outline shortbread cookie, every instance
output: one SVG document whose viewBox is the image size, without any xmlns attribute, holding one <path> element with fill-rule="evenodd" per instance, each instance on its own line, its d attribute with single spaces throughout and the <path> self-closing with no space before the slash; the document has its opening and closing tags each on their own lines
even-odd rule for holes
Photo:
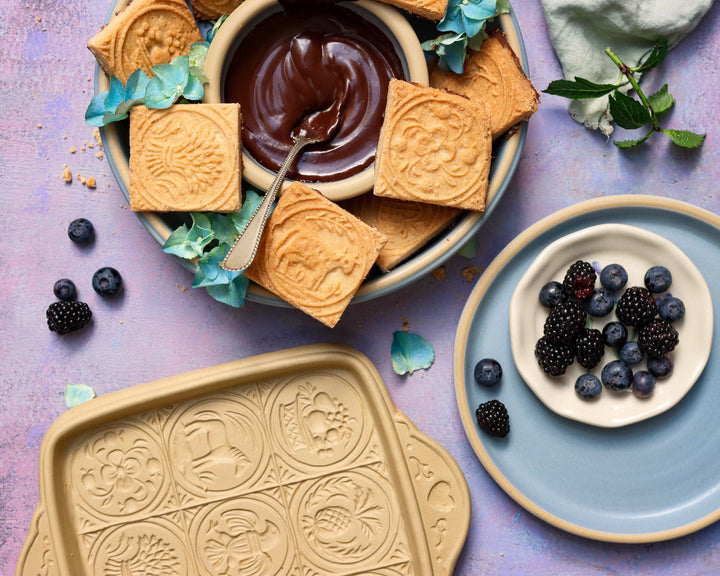
<svg viewBox="0 0 720 576">
<path fill-rule="evenodd" d="M 520 122 L 527 119 L 537 111 L 540 98 L 539 94 L 523 71 L 521 64 L 501 30 L 493 30 L 484 41 L 479 51 L 468 51 L 463 74 L 445 71 L 436 66 L 431 72 L 430 85 L 436 88 L 444 89 L 466 96 L 472 100 L 483 103 L 491 118 L 493 137 L 495 138 Z"/>
<path fill-rule="evenodd" d="M 381 1 L 405 10 L 426 19 L 438 21 L 444 17 L 448 2 L 447 0 L 381 0 Z"/>
<path fill-rule="evenodd" d="M 378 196 L 422 202 L 477 211 L 483 211 L 485 206 L 492 147 L 490 121 L 483 107 L 462 96 L 399 80 L 391 80 L 389 89 L 386 109 L 375 162 L 376 176 L 374 192 Z"/>
<path fill-rule="evenodd" d="M 241 186 L 240 108 L 238 104 L 185 104 L 172 106 L 165 110 L 149 109 L 143 106 L 133 107 L 130 114 L 130 201 L 132 211 L 206 211 L 229 212 L 240 210 Z"/>
<path fill-rule="evenodd" d="M 267 223 L 256 255 L 251 266 L 244 272 L 247 277 L 331 328 L 335 326 L 375 261 L 385 239 L 381 234 L 304 184 L 294 182 L 284 191 Z"/>
<path fill-rule="evenodd" d="M 102 68 L 108 76 L 117 76 L 124 84 L 135 69 L 142 69 L 151 76 L 151 66 L 170 62 L 174 57 L 188 54 L 192 44 L 203 40 L 202 36 L 191 11 L 184 0 L 133 0 L 122 11 L 115 15 L 101 31 L 88 41 L 87 46 L 94 55 Z"/>
<path fill-rule="evenodd" d="M 412 255 L 452 222 L 462 211 L 458 209 L 418 202 L 405 201 L 379 197 L 370 192 L 341 202 L 340 205 L 385 236 L 388 240 L 379 253 L 376 264 L 383 270 L 387 272 Z"/>
<path fill-rule="evenodd" d="M 191 0 L 191 4 L 196 18 L 203 20 L 213 20 L 218 18 L 223 15 L 228 15 L 238 7 L 244 0 Z"/>
</svg>

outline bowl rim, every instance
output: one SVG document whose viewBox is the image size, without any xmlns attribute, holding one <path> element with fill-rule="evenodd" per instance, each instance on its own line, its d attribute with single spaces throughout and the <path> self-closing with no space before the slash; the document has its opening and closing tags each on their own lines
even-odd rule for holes
<svg viewBox="0 0 720 576">
<path fill-rule="evenodd" d="M 504 137 L 504 148 L 501 158 L 493 160 L 492 172 L 487 194 L 487 205 L 484 213 L 469 212 L 462 216 L 451 229 L 392 270 L 372 279 L 364 281 L 353 298 L 351 304 L 369 301 L 402 289 L 415 282 L 420 276 L 445 263 L 468 241 L 476 234 L 498 203 L 494 199 L 505 191 L 516 171 L 528 132 L 528 122 L 523 122 L 518 129 Z M 104 150 L 114 177 L 125 199 L 129 202 L 129 165 L 114 122 L 99 129 Z M 528 72 L 528 58 L 517 20 L 511 6 L 510 12 L 501 14 L 497 19 L 511 47 L 520 60 L 524 72 Z M 135 212 L 136 216 L 153 239 L 162 247 L 173 230 L 157 212 Z M 261 286 L 250 281 L 245 300 L 288 309 L 292 306 Z M 94 85 L 95 93 L 109 89 L 109 79 L 96 62 L 95 66 Z M 119 10 L 127 4 L 127 0 L 111 2 L 106 18 L 106 23 Z M 197 271 L 195 263 L 175 256 L 176 261 L 194 275 Z"/>
<path fill-rule="evenodd" d="M 223 103 L 222 88 L 227 67 L 228 55 L 234 54 L 237 38 L 249 23 L 259 16 L 281 6 L 278 0 L 246 0 L 232 12 L 216 33 L 206 56 L 204 72 L 208 80 L 203 99 L 206 103 Z M 416 33 L 406 18 L 395 7 L 373 0 L 359 0 L 349 3 L 343 3 L 344 7 L 359 13 L 365 11 L 381 24 L 380 28 L 395 46 L 404 66 L 409 81 L 425 85 L 429 84 L 429 75 L 426 60 Z M 372 190 L 375 178 L 374 160 L 369 166 L 359 173 L 335 182 L 314 182 L 306 183 L 332 201 L 339 201 L 363 194 Z M 275 177 L 275 172 L 263 167 L 242 148 L 242 176 L 249 184 L 262 190 L 269 189 Z M 292 179 L 286 179 L 282 187 L 284 191 L 291 183 Z"/>
</svg>

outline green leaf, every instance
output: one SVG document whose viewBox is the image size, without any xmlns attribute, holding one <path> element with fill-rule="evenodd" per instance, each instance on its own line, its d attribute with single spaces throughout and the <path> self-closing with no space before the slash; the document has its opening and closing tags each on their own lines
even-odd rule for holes
<svg viewBox="0 0 720 576">
<path fill-rule="evenodd" d="M 481 48 L 484 41 L 488 36 L 488 35 L 485 31 L 481 31 L 480 33 L 468 39 L 467 47 L 475 51 L 479 51 Z"/>
<path fill-rule="evenodd" d="M 677 145 L 686 148 L 692 149 L 697 148 L 703 144 L 706 134 L 700 134 L 684 130 L 679 130 L 663 129 L 662 131 Z"/>
<path fill-rule="evenodd" d="M 615 123 L 619 126 L 626 129 L 636 129 L 649 124 L 652 120 L 650 113 L 642 103 L 621 92 L 617 91 L 609 97 L 609 109 Z"/>
<path fill-rule="evenodd" d="M 650 130 L 646 135 L 639 139 L 632 139 L 621 141 L 612 141 L 618 148 L 627 149 L 632 148 L 642 143 L 650 138 L 653 134 L 655 130 Z"/>
<path fill-rule="evenodd" d="M 216 300 L 220 302 L 237 308 L 243 306 L 247 292 L 249 281 L 242 273 L 236 273 L 238 274 L 230 283 L 223 285 L 206 286 L 207 293 Z"/>
<path fill-rule="evenodd" d="M 497 0 L 496 5 L 496 13 L 497 15 L 507 13 L 511 12 L 510 11 L 510 4 L 509 0 Z"/>
<path fill-rule="evenodd" d="M 542 92 L 571 99 L 577 99 L 596 98 L 608 94 L 617 88 L 618 84 L 599 84 L 578 76 L 573 80 L 564 79 L 552 81 L 544 91 Z"/>
<path fill-rule="evenodd" d="M 193 221 L 193 225 L 189 228 L 184 224 L 173 231 L 164 244 L 162 248 L 164 252 L 186 259 L 191 259 L 203 255 L 205 247 L 213 240 L 214 235 L 208 215 L 199 212 L 191 213 Z"/>
<path fill-rule="evenodd" d="M 208 43 L 212 42 L 218 30 L 228 17 L 228 15 L 224 14 L 216 20 L 212 28 L 208 32 L 205 39 Z"/>
<path fill-rule="evenodd" d="M 667 40 L 660 40 L 656 42 L 647 58 L 638 66 L 630 69 L 636 72 L 644 72 L 656 67 L 664 60 L 668 52 Z"/>
<path fill-rule="evenodd" d="M 85 113 L 85 119 L 87 124 L 96 127 L 104 126 L 103 118 L 105 114 L 105 101 L 110 91 L 106 90 L 99 93 L 93 97 Z"/>
<path fill-rule="evenodd" d="M 458 254 L 468 259 L 474 258 L 477 254 L 479 250 L 479 240 L 477 235 L 474 235 L 462 246 L 458 252 Z"/>
<path fill-rule="evenodd" d="M 66 385 L 64 393 L 65 401 L 67 408 L 70 409 L 89 400 L 93 399 L 96 395 L 94 390 L 90 386 L 81 383 L 77 384 L 70 383 Z"/>
<path fill-rule="evenodd" d="M 647 97 L 648 101 L 653 109 L 654 113 L 658 115 L 665 113 L 672 107 L 675 102 L 674 98 L 668 91 L 668 85 L 664 84 L 661 89 Z"/>
<path fill-rule="evenodd" d="M 393 333 L 393 341 L 391 347 L 391 361 L 393 369 L 398 375 L 411 374 L 416 370 L 429 368 L 434 361 L 434 350 L 429 342 L 419 335 L 400 331 Z"/>
</svg>

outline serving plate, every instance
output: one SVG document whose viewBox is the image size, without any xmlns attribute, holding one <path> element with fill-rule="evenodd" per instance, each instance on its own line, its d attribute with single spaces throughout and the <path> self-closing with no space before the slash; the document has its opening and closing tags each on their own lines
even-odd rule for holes
<svg viewBox="0 0 720 576">
<path fill-rule="evenodd" d="M 489 266 L 472 291 L 458 325 L 454 353 L 454 380 L 458 407 L 468 439 L 485 469 L 505 492 L 527 510 L 558 528 L 589 538 L 618 542 L 648 542 L 665 540 L 693 532 L 720 518 L 720 430 L 716 424 L 720 393 L 720 364 L 711 358 L 692 389 L 674 407 L 654 417 L 619 428 L 595 427 L 563 417 L 546 407 L 524 382 L 513 361 L 508 322 L 511 296 L 524 274 L 541 252 L 553 242 L 579 230 L 606 223 L 632 225 L 663 236 L 685 253 L 704 277 L 715 302 L 720 301 L 720 270 L 717 266 L 720 243 L 720 217 L 696 207 L 673 200 L 647 196 L 623 195 L 596 199 L 566 208 L 531 226 L 508 245 Z M 511 431 L 505 439 L 492 438 L 479 429 L 474 416 L 477 405 L 494 397 L 505 403 L 510 414 Z M 474 363 L 485 357 L 494 357 L 503 365 L 503 378 L 497 391 L 482 389 L 473 380 Z M 720 334 L 715 329 L 711 350 L 720 351 Z M 709 313 L 717 323 L 717 306 Z"/>
<path fill-rule="evenodd" d="M 509 319 L 510 342 L 515 366 L 529 387 L 548 408 L 563 416 L 593 425 L 611 427 L 623 426 L 657 415 L 679 402 L 690 389 L 702 372 L 709 357 L 713 331 L 712 302 L 710 291 L 702 275 L 686 254 L 665 237 L 639 227 L 613 223 L 588 227 L 569 234 L 553 242 L 540 253 L 519 281 L 510 302 Z M 680 345 L 671 353 L 675 368 L 670 377 L 658 381 L 652 397 L 639 399 L 631 391 L 615 392 L 604 389 L 598 398 L 592 401 L 582 399 L 574 392 L 574 382 L 582 373 L 591 372 L 599 378 L 603 366 L 615 357 L 610 348 L 606 348 L 605 356 L 594 370 L 586 370 L 575 361 L 561 377 L 549 377 L 540 367 L 534 355 L 535 342 L 542 334 L 548 310 L 538 303 L 538 295 L 543 285 L 552 280 L 561 282 L 568 267 L 577 260 L 593 263 L 600 269 L 607 264 L 621 263 L 628 273 L 627 287 L 642 286 L 645 272 L 653 265 L 665 265 L 674 276 L 670 292 L 687 303 L 685 317 L 673 325 L 679 332 Z M 606 323 L 617 320 L 613 312 L 603 318 L 591 318 L 592 327 L 601 330 Z M 633 367 L 634 371 L 646 368 L 643 363 Z"/>
<path fill-rule="evenodd" d="M 377 298 L 405 287 L 444 263 L 475 235 L 488 219 L 507 188 L 516 170 L 527 135 L 527 123 L 523 122 L 516 131 L 501 137 L 494 143 L 486 210 L 482 213 L 470 212 L 464 214 L 450 227 L 414 256 L 387 273 L 382 273 L 374 269 L 356 293 L 352 302 L 361 302 Z M 125 199 L 129 204 L 129 149 L 127 121 L 112 123 L 100 129 L 101 137 L 109 165 Z M 180 213 L 138 213 L 137 216 L 151 236 L 162 246 L 172 231 L 185 222 L 187 215 Z M 527 72 L 527 57 L 519 26 L 513 11 L 508 14 L 502 14 L 496 19 Z M 246 299 L 266 304 L 287 307 L 291 306 L 268 291 L 251 282 Z M 408 16 L 421 41 L 437 33 L 431 23 Z M 110 81 L 96 64 L 95 71 L 95 93 L 108 89 Z M 127 0 L 118 0 L 112 3 L 106 18 L 107 23 L 116 12 L 127 4 Z M 179 259 L 182 264 L 194 273 L 196 268 L 190 261 Z"/>
<path fill-rule="evenodd" d="M 107 394 L 68 411 L 55 421 L 44 437 L 40 453 L 40 500 L 17 567 L 16 575 L 85 576 L 139 574 L 149 575 L 218 576 L 229 574 L 416 574 L 420 576 L 450 576 L 469 529 L 470 503 L 468 487 L 458 465 L 442 447 L 421 432 L 395 407 L 379 374 L 367 358 L 352 348 L 333 345 L 311 345 L 252 357 Z"/>
</svg>

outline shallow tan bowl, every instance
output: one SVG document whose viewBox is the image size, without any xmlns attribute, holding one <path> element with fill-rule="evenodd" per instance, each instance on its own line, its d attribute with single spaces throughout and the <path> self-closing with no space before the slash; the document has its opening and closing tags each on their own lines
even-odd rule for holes
<svg viewBox="0 0 720 576">
<path fill-rule="evenodd" d="M 212 42 L 206 58 L 205 73 L 209 81 L 205 90 L 204 102 L 215 103 L 224 101 L 223 90 L 227 68 L 239 42 L 252 25 L 273 13 L 282 10 L 277 0 L 245 0 L 228 18 L 219 29 Z M 410 81 L 428 85 L 428 71 L 425 57 L 416 33 L 402 14 L 392 7 L 372 0 L 343 3 L 343 7 L 353 11 L 380 28 L 394 44 L 404 66 L 406 76 Z M 374 165 L 371 165 L 362 172 L 340 181 L 310 184 L 329 199 L 335 201 L 357 196 L 371 190 L 374 184 Z M 268 170 L 243 151 L 243 178 L 263 192 L 270 187 L 275 176 L 275 172 Z"/>
</svg>

